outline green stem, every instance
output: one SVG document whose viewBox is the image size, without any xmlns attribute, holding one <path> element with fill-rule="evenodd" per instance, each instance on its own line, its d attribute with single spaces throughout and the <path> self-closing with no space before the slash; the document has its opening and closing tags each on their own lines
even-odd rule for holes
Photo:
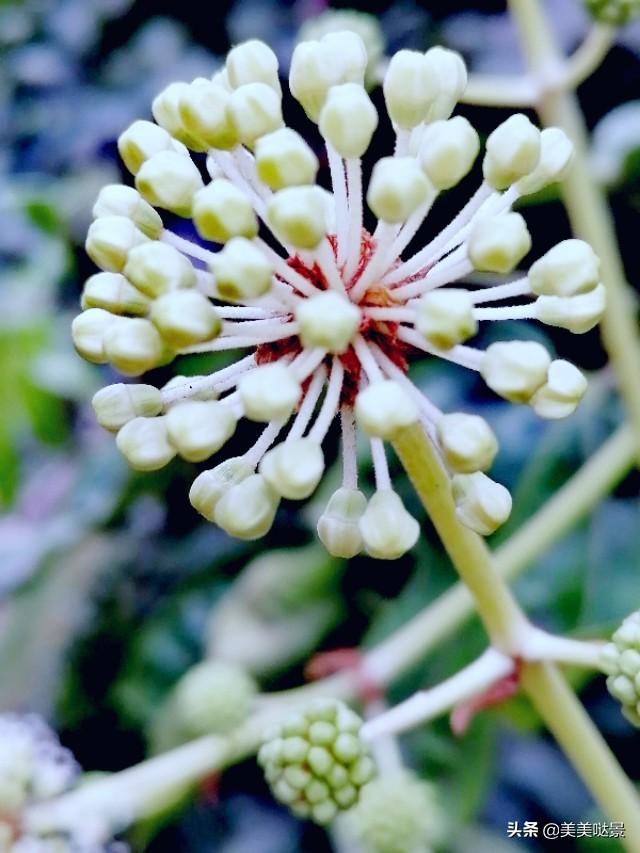
<svg viewBox="0 0 640 853">
<path fill-rule="evenodd" d="M 607 307 L 600 327 L 603 341 L 617 375 L 620 388 L 637 441 L 637 458 L 640 463 L 640 337 L 637 330 L 636 303 L 626 281 L 614 226 L 605 198 L 592 178 L 588 153 L 588 134 L 575 92 L 552 85 L 553 77 L 565 62 L 543 12 L 536 0 L 509 0 L 509 5 L 519 30 L 521 40 L 531 72 L 539 81 L 542 92 L 536 106 L 543 125 L 562 127 L 574 144 L 574 156 L 572 166 L 560 189 L 575 233 L 590 243 L 600 258 L 603 283 L 607 286 Z"/>
<path fill-rule="evenodd" d="M 532 628 L 493 564 L 489 551 L 477 535 L 461 525 L 457 517 L 448 477 L 432 445 L 419 424 L 402 431 L 395 440 L 394 447 L 423 504 L 456 568 L 476 600 L 478 611 L 491 638 L 502 643 L 500 650 L 518 658 L 521 649 L 520 643 Z M 626 845 L 629 850 L 640 851 L 640 799 L 601 736 L 590 722 L 579 702 L 551 664 L 525 664 L 525 689 L 597 801 L 613 821 L 623 821 L 627 829 Z"/>
</svg>

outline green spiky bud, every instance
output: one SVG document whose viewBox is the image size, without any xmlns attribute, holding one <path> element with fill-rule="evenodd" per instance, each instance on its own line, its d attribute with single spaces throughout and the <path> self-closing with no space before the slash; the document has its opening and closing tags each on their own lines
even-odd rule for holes
<svg viewBox="0 0 640 853">
<path fill-rule="evenodd" d="M 224 734 L 238 726 L 248 717 L 257 689 L 255 681 L 240 668 L 232 664 L 216 660 L 205 660 L 188 670 L 175 687 L 172 701 L 174 710 L 181 728 L 192 737 L 196 737 L 208 734 Z"/>
</svg>

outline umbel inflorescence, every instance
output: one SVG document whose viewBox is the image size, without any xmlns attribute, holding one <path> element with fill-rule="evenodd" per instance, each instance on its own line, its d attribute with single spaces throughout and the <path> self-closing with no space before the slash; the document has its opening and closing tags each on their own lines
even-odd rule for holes
<svg viewBox="0 0 640 853">
<path fill-rule="evenodd" d="M 247 350 L 236 362 L 208 376 L 174 378 L 161 389 L 147 384 L 113 384 L 93 398 L 99 422 L 117 433 L 117 445 L 135 469 L 159 469 L 177 455 L 198 463 L 220 451 L 242 417 L 265 425 L 256 443 L 240 456 L 225 459 L 196 477 L 189 498 L 198 511 L 236 537 L 254 539 L 268 532 L 281 499 L 306 499 L 316 487 L 324 470 L 322 444 L 334 420 L 341 422 L 343 481 L 319 519 L 318 534 L 332 555 L 350 557 L 364 550 L 375 558 L 397 558 L 414 544 L 419 528 L 391 486 L 384 447 L 402 428 L 421 422 L 450 472 L 460 520 L 481 534 L 489 534 L 507 518 L 512 503 L 507 490 L 487 477 L 498 442 L 484 419 L 469 413 L 443 414 L 407 377 L 410 360 L 427 353 L 479 372 L 489 387 L 507 400 L 530 405 L 542 417 L 557 418 L 571 414 L 587 387 L 582 373 L 566 360 L 554 360 L 539 342 L 516 340 L 493 343 L 484 351 L 467 344 L 483 321 L 533 319 L 581 334 L 597 323 L 605 305 L 597 258 L 587 244 L 577 240 L 562 241 L 534 264 L 529 273 L 498 284 L 462 284 L 476 270 L 493 277 L 511 273 L 531 248 L 531 239 L 522 215 L 511 210 L 518 199 L 562 178 L 571 158 L 571 143 L 560 129 L 538 130 L 523 114 L 512 115 L 488 137 L 482 166 L 484 181 L 448 226 L 415 252 L 407 251 L 436 199 L 468 174 L 479 152 L 478 134 L 464 117 L 449 117 L 466 84 L 466 69 L 459 55 L 438 47 L 424 53 L 402 50 L 391 58 L 383 82 L 384 101 L 396 134 L 395 151 L 376 162 L 364 192 L 361 162 L 380 118 L 363 84 L 368 55 L 359 36 L 343 31 L 297 45 L 288 78 L 291 92 L 317 126 L 326 146 L 333 192 L 317 185 L 318 157 L 301 135 L 283 123 L 277 59 L 267 45 L 253 40 L 235 47 L 214 77 L 169 85 L 152 103 L 156 123 L 138 120 L 122 134 L 117 145 L 137 187 L 107 186 L 99 194 L 86 244 L 89 255 L 103 271 L 87 280 L 72 334 L 78 351 L 93 363 L 109 363 L 126 376 L 137 376 L 184 353 Z M 368 500 L 357 486 L 356 446 L 358 428 L 369 438 L 377 490 Z M 154 207 L 192 219 L 201 242 L 190 242 L 167 230 Z M 204 153 L 209 180 L 206 184 L 189 151 Z M 378 221 L 371 233 L 362 226 L 365 202 Z"/>
</svg>

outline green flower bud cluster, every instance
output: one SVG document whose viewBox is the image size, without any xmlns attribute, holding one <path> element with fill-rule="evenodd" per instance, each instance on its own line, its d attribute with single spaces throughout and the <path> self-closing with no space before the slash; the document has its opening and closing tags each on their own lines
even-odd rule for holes
<svg viewBox="0 0 640 853">
<path fill-rule="evenodd" d="M 258 753 L 258 760 L 276 798 L 289 807 L 297 817 L 311 819 L 320 824 L 328 824 L 340 811 L 352 808 L 358 800 L 361 788 L 374 777 L 375 766 L 359 736 L 362 721 L 355 713 L 341 703 L 334 701 L 318 701 L 307 709 L 291 715 L 269 736 Z"/>
<path fill-rule="evenodd" d="M 600 661 L 602 669 L 607 673 L 607 687 L 612 696 L 621 703 L 623 715 L 636 727 L 640 727 L 640 611 L 636 611 L 625 619 L 613 635 L 611 641 L 602 648 Z"/>
<path fill-rule="evenodd" d="M 587 9 L 594 19 L 603 23 L 618 26 L 622 26 L 640 14 L 640 3 L 636 0 L 584 0 Z"/>
</svg>

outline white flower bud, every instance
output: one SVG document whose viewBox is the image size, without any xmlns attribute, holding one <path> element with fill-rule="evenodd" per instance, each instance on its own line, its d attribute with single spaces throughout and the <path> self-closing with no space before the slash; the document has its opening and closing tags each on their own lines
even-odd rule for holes
<svg viewBox="0 0 640 853">
<path fill-rule="evenodd" d="M 367 499 L 361 491 L 342 487 L 334 492 L 319 520 L 317 526 L 318 536 L 327 550 L 332 556 L 347 559 L 351 559 L 361 552 L 363 545 L 363 541 L 359 526 L 359 522 L 367 507 Z"/>
<path fill-rule="evenodd" d="M 233 91 L 230 97 L 227 109 L 229 117 L 241 143 L 252 148 L 260 137 L 273 131 L 283 126 L 283 122 L 281 106 L 281 96 L 271 87 L 264 83 L 256 82 L 243 85 Z"/>
<path fill-rule="evenodd" d="M 102 364 L 108 361 L 104 347 L 104 338 L 106 332 L 118 319 L 106 310 L 99 308 L 90 308 L 74 318 L 71 327 L 72 339 L 76 350 L 85 359 L 93 363 Z"/>
<path fill-rule="evenodd" d="M 417 521 L 408 513 L 397 493 L 389 489 L 376 491 L 369 501 L 366 509 L 360 520 L 359 525 L 365 549 L 370 556 L 379 559 L 398 559 L 414 546 L 419 536 L 420 527 Z"/>
<path fill-rule="evenodd" d="M 512 499 L 508 490 L 481 472 L 469 474 L 456 474 L 452 480 L 452 488 L 458 518 L 460 522 L 482 536 L 488 536 L 505 523 L 511 513 Z"/>
<path fill-rule="evenodd" d="M 170 133 L 176 139 L 193 150 L 204 151 L 207 146 L 190 134 L 185 126 L 180 109 L 183 99 L 188 97 L 189 90 L 192 86 L 203 85 L 209 81 L 201 80 L 191 84 L 184 82 L 172 82 L 154 98 L 151 109 L 154 117 L 158 124 Z"/>
<path fill-rule="evenodd" d="M 551 364 L 548 371 L 547 380 L 536 392 L 531 399 L 530 404 L 538 416 L 550 419 L 557 419 L 566 417 L 573 413 L 587 390 L 588 383 L 581 371 L 568 361 L 562 360 L 554 360 Z"/>
<path fill-rule="evenodd" d="M 172 151 L 166 151 L 155 155 L 144 163 L 136 176 L 136 187 L 149 203 L 168 210 L 182 216 L 190 216 L 192 203 L 194 194 L 203 187 L 202 179 L 196 166 L 190 158 Z"/>
<path fill-rule="evenodd" d="M 169 442 L 167 437 L 166 422 L 164 417 L 136 417 L 121 428 L 116 437 L 116 445 L 131 467 L 140 471 L 152 471 L 160 469 L 169 463 L 176 456 L 176 451 Z"/>
<path fill-rule="evenodd" d="M 514 114 L 496 128 L 489 136 L 486 143 L 486 150 L 483 166 L 485 180 L 495 189 L 502 190 L 534 170 L 539 162 L 541 143 L 540 132 L 524 114 Z"/>
<path fill-rule="evenodd" d="M 498 216 L 481 219 L 474 227 L 468 241 L 468 257 L 476 270 L 505 274 L 513 270 L 531 248 L 531 238 L 524 219 L 519 213 L 510 212 Z"/>
<path fill-rule="evenodd" d="M 360 35 L 353 31 L 344 29 L 340 31 L 327 33 L 320 40 L 326 53 L 330 66 L 334 71 L 335 77 L 334 85 L 342 83 L 354 83 L 363 84 L 368 58 L 366 48 Z"/>
<path fill-rule="evenodd" d="M 319 128 L 323 136 L 343 158 L 360 158 L 366 152 L 378 123 L 377 111 L 370 98 L 362 85 L 355 83 L 346 83 L 330 89 L 319 116 Z"/>
<path fill-rule="evenodd" d="M 151 417 L 159 414 L 162 410 L 163 405 L 161 392 L 154 386 L 142 384 L 131 384 L 117 383 L 102 388 L 93 396 L 92 404 L 98 423 L 103 427 L 111 431 L 117 431 L 128 422 L 138 416 Z"/>
<path fill-rule="evenodd" d="M 418 126 L 426 119 L 429 108 L 437 93 L 437 79 L 424 54 L 409 50 L 400 50 L 391 57 L 384 77 L 383 89 L 387 112 L 394 123 L 404 129 L 411 129 Z"/>
<path fill-rule="evenodd" d="M 150 302 L 138 289 L 132 286 L 122 274 L 109 272 L 101 272 L 90 277 L 85 283 L 81 299 L 81 307 L 85 309 L 93 307 L 102 308 L 116 314 L 129 314 L 145 316 L 148 312 Z"/>
<path fill-rule="evenodd" d="M 128 253 L 135 247 L 149 241 L 147 237 L 141 232 L 128 217 L 110 215 L 95 220 L 89 227 L 85 244 L 85 248 L 89 256 L 98 267 L 106 271 L 121 272 L 127 260 Z"/>
<path fill-rule="evenodd" d="M 130 251 L 123 273 L 130 282 L 140 291 L 152 300 L 172 290 L 179 288 L 186 288 L 195 285 L 196 279 L 195 272 L 189 259 L 172 246 L 158 241 L 152 241 L 139 246 Z"/>
<path fill-rule="evenodd" d="M 276 493 L 260 474 L 252 474 L 241 482 L 228 489 L 219 499 L 214 510 L 214 522 L 230 535 L 243 540 L 253 541 L 265 535 L 272 526 L 278 507 L 279 499 Z"/>
<path fill-rule="evenodd" d="M 181 90 L 178 106 L 180 120 L 189 134 L 203 143 L 204 147 L 228 150 L 236 146 L 238 142 L 238 135 L 229 115 L 228 108 L 230 93 L 212 81 L 201 83 L 194 83 Z"/>
<path fill-rule="evenodd" d="M 188 156 L 188 152 L 182 144 L 174 139 L 165 129 L 152 122 L 141 120 L 137 120 L 124 131 L 119 137 L 117 143 L 119 153 L 125 165 L 130 172 L 135 176 L 146 161 L 158 153 L 169 150 Z"/>
<path fill-rule="evenodd" d="M 299 301 L 295 310 L 295 317 L 299 327 L 299 335 L 304 347 L 320 347 L 333 354 L 341 354 L 346 352 L 358 329 L 361 318 L 361 311 L 348 297 L 335 291 L 329 290 Z"/>
<path fill-rule="evenodd" d="M 203 238 L 223 244 L 234 237 L 254 238 L 258 232 L 258 222 L 250 201 L 244 193 L 227 179 L 215 179 L 195 194 L 193 201 L 193 220 L 198 232 Z"/>
<path fill-rule="evenodd" d="M 480 371 L 487 385 L 496 393 L 512 402 L 527 403 L 533 395 L 546 381 L 551 360 L 545 348 L 538 342 L 522 341 L 492 343 L 485 352 Z"/>
<path fill-rule="evenodd" d="M 574 296 L 567 297 L 553 296 L 541 296 L 536 300 L 535 307 L 537 319 L 546 324 L 566 329 L 576 334 L 586 333 L 597 325 L 602 318 L 606 305 L 606 291 L 604 286 L 601 282 L 594 290 Z"/>
<path fill-rule="evenodd" d="M 309 438 L 301 438 L 281 443 L 267 453 L 262 459 L 259 470 L 271 487 L 283 498 L 294 500 L 302 500 L 310 496 L 317 486 L 324 472 L 324 457 L 320 445 Z"/>
<path fill-rule="evenodd" d="M 540 136 L 540 156 L 537 166 L 528 174 L 517 182 L 517 189 L 520 195 L 532 194 L 538 192 L 545 187 L 564 179 L 572 162 L 574 145 L 564 131 L 559 128 L 551 127 L 542 130 Z"/>
<path fill-rule="evenodd" d="M 212 469 L 204 471 L 194 480 L 189 493 L 189 499 L 193 507 L 206 519 L 213 522 L 215 509 L 220 498 L 233 486 L 240 483 L 253 474 L 253 468 L 241 457 L 232 457 L 224 461 Z"/>
<path fill-rule="evenodd" d="M 458 183 L 470 170 L 479 150 L 479 140 L 477 132 L 465 118 L 457 116 L 445 121 L 437 121 L 427 126 L 421 140 L 419 158 L 423 170 L 435 188 L 439 190 L 449 189 Z"/>
<path fill-rule="evenodd" d="M 431 291 L 422 296 L 417 307 L 415 326 L 419 333 L 433 346 L 440 349 L 449 349 L 473 336 L 477 331 L 477 322 L 472 314 L 474 306 L 470 295 L 467 290 L 452 288 L 444 288 Z"/>
<path fill-rule="evenodd" d="M 535 294 L 568 297 L 587 292 L 596 288 L 600 279 L 600 264 L 599 259 L 589 244 L 579 239 L 568 239 L 557 244 L 530 267 L 528 279 L 532 290 Z"/>
<path fill-rule="evenodd" d="M 256 166 L 258 175 L 263 182 L 272 189 L 277 190 L 287 187 L 313 184 L 318 170 L 318 160 L 312 149 L 297 132 L 289 128 L 283 127 L 262 137 L 257 141 L 255 149 Z"/>
<path fill-rule="evenodd" d="M 232 48 L 227 55 L 225 66 L 229 83 L 233 89 L 249 83 L 260 82 L 268 85 L 280 95 L 281 89 L 278 72 L 278 60 L 275 54 L 268 45 L 258 39 L 251 39 Z"/>
<path fill-rule="evenodd" d="M 158 238 L 163 228 L 162 219 L 152 206 L 147 203 L 133 187 L 116 184 L 111 184 L 102 188 L 93 207 L 92 214 L 95 219 L 106 216 L 123 216 L 129 219 L 147 236 L 153 239 Z"/>
<path fill-rule="evenodd" d="M 181 348 L 212 340 L 219 335 L 222 329 L 222 322 L 212 303 L 199 291 L 192 289 L 174 291 L 159 297 L 153 304 L 150 318 L 166 343 L 175 348 Z"/>
<path fill-rule="evenodd" d="M 445 414 L 439 421 L 437 427 L 438 440 L 446 461 L 453 472 L 460 473 L 470 473 L 487 470 L 491 465 L 496 455 L 498 448 L 497 440 L 493 432 L 487 423 L 482 417 L 461 413 Z"/>
<path fill-rule="evenodd" d="M 235 302 L 240 302 L 255 299 L 267 293 L 271 289 L 273 271 L 269 262 L 261 250 L 243 237 L 233 237 L 210 262 L 210 267 L 216 278 L 216 292 L 220 299 Z"/>
<path fill-rule="evenodd" d="M 367 193 L 367 203 L 377 218 L 387 223 L 398 224 L 406 221 L 415 210 L 428 199 L 433 190 L 416 159 L 412 157 L 386 157 L 378 160 L 373 169 Z"/>
<path fill-rule="evenodd" d="M 358 423 L 368 435 L 386 440 L 392 440 L 400 430 L 417 422 L 420 413 L 414 401 L 398 383 L 392 380 L 381 380 L 371 384 L 357 395 L 355 407 L 355 413 Z"/>
<path fill-rule="evenodd" d="M 428 50 L 425 54 L 427 64 L 432 76 L 436 81 L 436 95 L 429 107 L 426 120 L 430 122 L 438 120 L 448 119 L 467 86 L 467 70 L 463 59 L 457 52 L 437 46 Z"/>
<path fill-rule="evenodd" d="M 159 365 L 165 355 L 165 349 L 157 330 L 152 323 L 145 319 L 135 318 L 117 318 L 117 322 L 113 324 L 104 332 L 104 350 L 109 362 L 121 373 L 126 376 L 137 376 Z"/>
<path fill-rule="evenodd" d="M 215 401 L 190 400 L 176 404 L 169 409 L 166 418 L 166 423 L 169 440 L 183 458 L 191 462 L 200 462 L 217 452 L 233 434 L 236 428 L 237 420 L 231 408 L 223 403 Z"/>
<path fill-rule="evenodd" d="M 283 423 L 287 421 L 298 402 L 301 394 L 301 386 L 291 369 L 278 361 L 258 366 L 242 376 L 237 386 L 244 408 L 244 415 L 251 420 L 261 422 L 275 421 Z"/>
<path fill-rule="evenodd" d="M 309 187 L 304 186 L 286 188 L 275 193 L 267 205 L 267 221 L 281 239 L 299 249 L 315 249 L 327 233 L 328 227 L 325 199 L 319 187 L 315 186 Z"/>
</svg>

